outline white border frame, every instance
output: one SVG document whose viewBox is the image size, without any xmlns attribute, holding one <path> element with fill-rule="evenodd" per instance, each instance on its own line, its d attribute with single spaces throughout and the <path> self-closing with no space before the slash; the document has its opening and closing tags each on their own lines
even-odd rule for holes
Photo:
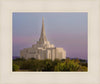
<svg viewBox="0 0 100 84">
<path fill-rule="evenodd" d="M 99 26 L 100 16 L 100 1 L 98 0 L 62 0 L 64 1 L 56 0 L 52 1 L 48 0 L 49 1 L 42 0 L 44 1 L 36 0 L 38 1 L 26 0 L 1 0 L 0 7 L 0 84 L 68 84 L 66 83 L 71 84 L 100 84 L 100 63 L 99 58 L 100 60 L 99 46 L 100 42 L 99 33 L 100 28 L 99 30 L 100 24 Z M 12 72 L 12 12 L 88 12 L 88 66 L 88 72 Z"/>
</svg>

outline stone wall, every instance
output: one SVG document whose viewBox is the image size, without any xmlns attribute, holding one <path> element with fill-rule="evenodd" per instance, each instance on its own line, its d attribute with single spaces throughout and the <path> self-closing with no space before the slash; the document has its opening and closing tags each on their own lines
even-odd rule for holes
<svg viewBox="0 0 100 84">
<path fill-rule="evenodd" d="M 28 48 L 21 50 L 20 55 L 21 59 L 22 57 L 26 59 L 33 58 L 41 60 L 48 59 L 54 60 L 57 59 L 61 59 L 59 60 L 64 59 L 66 59 L 66 51 L 62 48 L 49 48 L 45 49 L 39 48 L 35 49 L 32 47 L 33 48 Z"/>
</svg>

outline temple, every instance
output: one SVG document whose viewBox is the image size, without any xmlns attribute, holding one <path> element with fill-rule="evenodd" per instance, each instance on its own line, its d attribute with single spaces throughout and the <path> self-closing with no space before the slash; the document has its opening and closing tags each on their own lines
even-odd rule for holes
<svg viewBox="0 0 100 84">
<path fill-rule="evenodd" d="M 32 58 L 39 59 L 40 60 L 49 59 L 53 60 L 58 59 L 62 60 L 60 59 L 66 59 L 66 51 L 62 48 L 55 47 L 53 44 L 49 44 L 51 43 L 47 40 L 45 31 L 44 22 L 44 18 L 42 18 L 42 27 L 41 34 L 39 40 L 38 42 L 37 40 L 37 43 L 31 46 L 33 47 L 29 48 L 24 48 L 24 49 L 20 51 L 20 57 L 23 58 L 27 59 Z"/>
</svg>

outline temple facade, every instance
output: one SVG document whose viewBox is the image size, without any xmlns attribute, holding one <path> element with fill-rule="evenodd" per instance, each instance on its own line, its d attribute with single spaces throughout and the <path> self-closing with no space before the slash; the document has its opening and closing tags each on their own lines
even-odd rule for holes
<svg viewBox="0 0 100 84">
<path fill-rule="evenodd" d="M 38 42 L 37 40 L 37 43 L 31 46 L 33 47 L 29 48 L 24 48 L 24 49 L 20 51 L 20 57 L 23 58 L 27 59 L 32 58 L 39 59 L 40 60 L 49 59 L 53 60 L 58 59 L 62 60 L 60 59 L 66 59 L 66 51 L 62 48 L 55 47 L 53 44 L 49 44 L 51 43 L 47 40 L 45 31 L 44 22 L 44 17 L 42 20 L 42 27 L 41 34 L 39 40 Z"/>
</svg>

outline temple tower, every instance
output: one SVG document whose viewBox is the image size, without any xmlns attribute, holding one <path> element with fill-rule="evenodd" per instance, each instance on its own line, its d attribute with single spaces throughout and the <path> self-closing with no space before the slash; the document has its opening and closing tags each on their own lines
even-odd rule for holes
<svg viewBox="0 0 100 84">
<path fill-rule="evenodd" d="M 45 31 L 44 22 L 44 18 L 42 16 L 42 26 L 41 35 L 39 41 L 39 43 L 44 44 L 47 40 Z"/>
</svg>

